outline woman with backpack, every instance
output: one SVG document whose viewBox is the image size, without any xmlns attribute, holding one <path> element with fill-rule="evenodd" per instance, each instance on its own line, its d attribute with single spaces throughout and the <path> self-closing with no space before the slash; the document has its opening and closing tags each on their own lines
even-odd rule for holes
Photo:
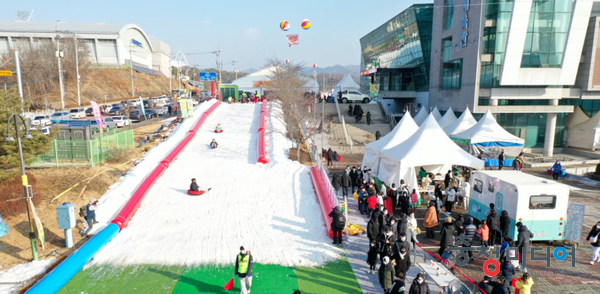
<svg viewBox="0 0 600 294">
<path fill-rule="evenodd" d="M 333 244 L 342 245 L 342 232 L 345 228 L 346 224 L 346 219 L 339 206 L 335 206 L 329 216 L 329 217 L 333 217 L 332 218 L 331 228 L 333 232 Z"/>
</svg>

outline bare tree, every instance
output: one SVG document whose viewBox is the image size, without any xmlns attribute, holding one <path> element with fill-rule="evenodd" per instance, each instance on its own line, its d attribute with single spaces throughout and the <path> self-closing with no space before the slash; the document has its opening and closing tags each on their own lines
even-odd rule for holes
<svg viewBox="0 0 600 294">
<path fill-rule="evenodd" d="M 281 133 L 295 143 L 298 162 L 300 158 L 300 147 L 312 136 L 317 133 L 315 127 L 318 123 L 318 120 L 314 119 L 314 114 L 310 111 L 314 106 L 314 96 L 305 94 L 311 89 L 305 88 L 308 78 L 301 73 L 304 67 L 301 63 L 293 63 L 287 64 L 275 57 L 267 60 L 266 66 L 271 68 L 271 72 L 267 75 L 271 81 L 267 98 L 271 101 L 274 100 L 279 102 L 281 107 L 281 112 L 274 112 L 273 117 L 283 123 L 286 127 L 285 131 Z"/>
</svg>

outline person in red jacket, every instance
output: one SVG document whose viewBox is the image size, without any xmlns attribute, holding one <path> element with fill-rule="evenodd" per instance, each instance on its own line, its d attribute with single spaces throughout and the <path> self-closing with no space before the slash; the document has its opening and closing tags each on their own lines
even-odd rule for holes
<svg viewBox="0 0 600 294">
<path fill-rule="evenodd" d="M 368 210 L 368 215 L 370 216 L 373 210 L 375 209 L 378 202 L 377 201 L 377 197 L 374 195 L 372 195 L 367 198 Z"/>
</svg>

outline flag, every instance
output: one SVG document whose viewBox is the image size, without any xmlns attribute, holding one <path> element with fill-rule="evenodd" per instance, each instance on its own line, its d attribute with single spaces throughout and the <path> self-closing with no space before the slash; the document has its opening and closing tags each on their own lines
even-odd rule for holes
<svg viewBox="0 0 600 294">
<path fill-rule="evenodd" d="M 91 103 L 92 108 L 95 119 L 96 122 L 101 133 L 103 132 L 103 127 L 102 114 L 99 106 L 97 102 L 93 101 L 89 102 Z"/>
<path fill-rule="evenodd" d="M 233 289 L 234 287 L 234 278 L 232 278 L 223 288 L 228 291 Z"/>
<path fill-rule="evenodd" d="M 298 45 L 299 43 L 299 36 L 298 34 L 295 34 L 291 35 L 286 35 L 286 37 L 288 41 L 290 48 L 293 45 Z"/>
</svg>

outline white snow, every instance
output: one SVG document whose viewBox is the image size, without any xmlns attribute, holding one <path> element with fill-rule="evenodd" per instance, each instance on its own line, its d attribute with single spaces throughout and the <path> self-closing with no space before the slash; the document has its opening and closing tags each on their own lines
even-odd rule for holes
<svg viewBox="0 0 600 294">
<path fill-rule="evenodd" d="M 265 165 L 257 163 L 257 133 L 260 104 L 223 104 L 214 111 L 192 141 L 150 190 L 129 225 L 95 256 L 92 264 L 128 265 L 135 264 L 189 265 L 198 264 L 231 264 L 241 245 L 251 251 L 256 262 L 268 264 L 315 266 L 340 258 L 341 250 L 331 244 L 331 239 L 327 236 L 320 210 L 311 182 L 308 167 L 288 159 L 289 142 L 278 132 L 285 128 L 277 119 L 268 119 L 275 130 L 271 129 L 267 132 L 267 144 L 271 163 Z M 201 196 L 190 196 L 186 194 L 191 178 L 196 178 L 202 190 L 212 186 L 211 191 Z M 212 150 L 207 146 L 214 137 L 219 144 L 218 149 Z M 216 135 L 213 131 L 218 122 L 222 125 L 224 132 Z M 127 195 L 129 190 L 122 192 L 118 192 Z"/>
<path fill-rule="evenodd" d="M 98 224 L 96 224 L 90 234 L 96 234 L 112 221 L 116 215 L 130 198 L 135 188 L 139 185 L 146 175 L 150 173 L 166 155 L 167 153 L 179 143 L 188 132 L 187 131 L 195 124 L 202 114 L 205 111 L 217 101 L 215 99 L 202 104 L 195 109 L 193 118 L 187 119 L 182 123 L 177 126 L 165 141 L 148 151 L 138 165 L 129 170 L 126 176 L 121 179 L 121 181 L 110 186 L 108 191 L 99 199 L 99 204 L 96 213 Z"/>
<path fill-rule="evenodd" d="M 36 276 L 45 272 L 47 267 L 51 265 L 57 258 L 51 258 L 46 260 L 34 261 L 24 264 L 20 264 L 6 270 L 0 271 L 0 293 L 16 293 L 19 289 L 22 286 L 26 283 L 32 278 Z"/>
</svg>

